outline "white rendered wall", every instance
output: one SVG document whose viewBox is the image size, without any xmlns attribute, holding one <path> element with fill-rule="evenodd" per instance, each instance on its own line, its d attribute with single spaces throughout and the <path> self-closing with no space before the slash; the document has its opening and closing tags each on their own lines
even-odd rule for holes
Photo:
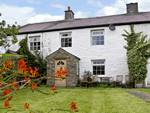
<svg viewBox="0 0 150 113">
<path fill-rule="evenodd" d="M 60 33 L 63 33 L 72 32 L 72 47 L 61 47 L 64 49 L 74 55 L 80 58 L 80 69 L 79 76 L 83 75 L 84 70 L 90 70 L 92 73 L 92 60 L 98 60 L 105 59 L 105 76 L 110 76 L 114 77 L 114 81 L 116 79 L 116 75 L 123 75 L 123 76 L 124 78 L 123 82 L 125 82 L 125 77 L 124 75 L 128 75 L 129 74 L 128 70 L 126 53 L 127 51 L 123 46 L 127 45 L 127 41 L 123 39 L 126 38 L 120 35 L 125 34 L 127 34 L 122 30 L 124 29 L 128 31 L 130 34 L 130 26 L 128 25 L 124 25 L 122 26 L 116 26 L 116 28 L 114 31 L 110 31 L 108 27 L 99 27 L 95 28 L 79 29 L 72 30 L 58 31 L 41 33 L 29 34 L 28 37 L 30 36 L 34 36 L 39 35 L 41 36 L 40 40 L 43 45 L 41 43 L 41 51 L 44 57 L 44 58 L 48 55 L 59 49 L 61 46 Z M 90 45 L 92 44 L 91 35 L 91 30 L 95 30 L 100 29 L 104 29 L 104 45 Z M 139 25 L 134 25 L 135 32 L 137 33 L 144 30 L 143 34 L 147 34 L 149 39 L 150 34 L 149 30 L 150 26 L 150 24 L 137 24 Z M 14 51 L 18 49 L 15 48 L 18 46 L 14 46 Z M 19 38 L 20 38 L 24 37 L 19 35 L 18 34 Z M 147 72 L 147 76 L 150 76 L 148 73 Z M 29 46 L 29 41 L 28 44 Z"/>
</svg>

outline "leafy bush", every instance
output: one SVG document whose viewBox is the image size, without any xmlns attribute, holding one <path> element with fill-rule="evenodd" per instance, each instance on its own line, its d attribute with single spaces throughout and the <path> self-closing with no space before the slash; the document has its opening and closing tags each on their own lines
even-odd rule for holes
<svg viewBox="0 0 150 113">
<path fill-rule="evenodd" d="M 98 85 L 98 87 L 105 88 L 114 88 L 115 85 L 114 82 L 109 83 L 107 82 L 100 82 Z"/>
<path fill-rule="evenodd" d="M 47 63 L 45 59 L 43 59 L 43 57 L 40 52 L 36 51 L 38 50 L 34 51 L 34 55 L 35 54 L 34 56 L 29 50 L 27 44 L 27 34 L 24 40 L 23 38 L 19 43 L 20 48 L 17 50 L 17 53 L 21 55 L 25 55 L 25 57 L 23 58 L 26 63 L 27 61 L 27 65 L 33 69 L 35 68 L 33 67 L 37 67 L 38 71 L 38 72 L 41 76 L 42 77 L 46 76 L 47 72 Z M 37 85 L 44 84 L 46 84 L 47 79 L 42 79 L 44 80 L 39 80 L 37 83 Z"/>
</svg>

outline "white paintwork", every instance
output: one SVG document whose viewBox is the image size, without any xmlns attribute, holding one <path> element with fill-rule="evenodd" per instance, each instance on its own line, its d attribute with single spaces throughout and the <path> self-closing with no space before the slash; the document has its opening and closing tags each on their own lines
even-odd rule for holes
<svg viewBox="0 0 150 113">
<path fill-rule="evenodd" d="M 92 60 L 96 60 L 105 59 L 105 76 L 110 76 L 114 77 L 114 80 L 116 80 L 116 75 L 124 75 L 123 84 L 125 81 L 125 75 L 129 74 L 127 63 L 127 58 L 126 54 L 127 50 L 122 46 L 127 45 L 127 41 L 123 39 L 126 38 L 120 35 L 125 34 L 127 34 L 122 30 L 124 29 L 128 31 L 130 34 L 130 26 L 128 25 L 123 25 L 121 26 L 116 26 L 116 28 L 114 31 L 110 31 L 108 27 L 101 27 L 93 28 L 79 29 L 71 30 L 57 31 L 41 33 L 29 34 L 28 37 L 30 36 L 34 36 L 39 35 L 41 36 L 40 40 L 43 45 L 43 47 L 41 43 L 41 51 L 44 57 L 44 58 L 48 55 L 59 49 L 61 46 L 60 33 L 63 33 L 72 32 L 72 47 L 64 47 L 62 48 L 80 58 L 80 63 L 79 68 L 80 66 L 80 71 L 79 73 L 81 79 L 81 75 L 83 75 L 84 70 L 90 70 L 92 73 Z M 96 45 L 92 46 L 91 34 L 91 30 L 95 30 L 100 29 L 104 29 L 104 45 Z M 143 31 L 143 33 L 148 35 L 148 40 L 150 35 L 149 28 L 150 28 L 150 24 L 137 24 L 139 25 L 134 25 L 135 32 L 137 33 L 141 31 Z M 16 43 L 15 47 L 11 45 L 12 50 L 16 51 L 19 47 Z M 25 35 L 19 35 L 17 38 L 21 39 L 25 37 Z M 149 70 L 147 76 L 147 80 L 148 82 L 150 78 L 150 74 Z M 150 71 L 150 67 L 148 64 L 148 68 Z M 28 42 L 29 47 L 30 49 L 29 40 Z"/>
</svg>

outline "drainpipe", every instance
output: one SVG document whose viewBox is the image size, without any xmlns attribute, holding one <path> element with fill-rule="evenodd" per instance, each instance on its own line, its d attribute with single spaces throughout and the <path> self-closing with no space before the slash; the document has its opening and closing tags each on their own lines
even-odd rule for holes
<svg viewBox="0 0 150 113">
<path fill-rule="evenodd" d="M 42 58 L 43 56 L 43 31 L 42 33 Z"/>
</svg>

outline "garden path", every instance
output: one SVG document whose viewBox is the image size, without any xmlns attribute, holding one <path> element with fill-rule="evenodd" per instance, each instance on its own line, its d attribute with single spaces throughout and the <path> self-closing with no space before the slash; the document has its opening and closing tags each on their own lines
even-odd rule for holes
<svg viewBox="0 0 150 113">
<path fill-rule="evenodd" d="M 136 90 L 132 91 L 134 90 L 124 90 L 127 92 L 131 94 L 136 96 L 137 97 L 141 98 L 139 99 L 144 99 L 146 102 L 150 104 L 150 94 L 144 92 L 138 91 L 134 91 Z"/>
</svg>

